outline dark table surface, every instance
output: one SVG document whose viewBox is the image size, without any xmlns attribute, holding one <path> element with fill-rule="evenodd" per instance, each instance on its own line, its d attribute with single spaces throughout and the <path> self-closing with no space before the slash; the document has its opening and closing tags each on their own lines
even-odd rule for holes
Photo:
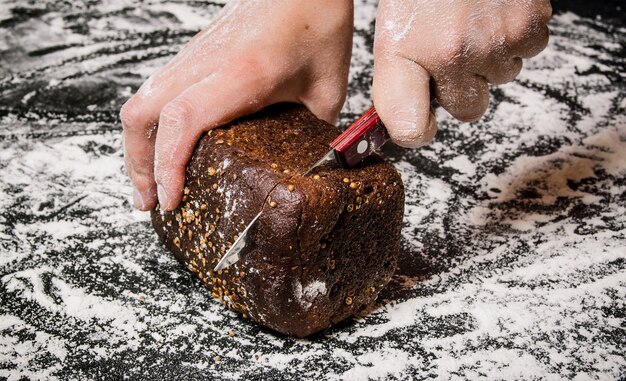
<svg viewBox="0 0 626 381">
<path fill-rule="evenodd" d="M 556 1 L 550 45 L 542 55 L 525 63 L 525 69 L 516 82 L 492 89 L 492 105 L 483 121 L 461 125 L 439 110 L 440 130 L 433 145 L 412 152 L 390 147 L 385 152 L 404 177 L 407 199 L 399 270 L 370 316 L 350 320 L 309 340 L 295 340 L 272 333 L 223 309 L 159 244 L 145 214 L 131 211 L 130 184 L 123 170 L 118 108 L 156 68 L 162 65 L 223 6 L 218 2 L 112 1 L 5 1 L 0 2 L 0 379 L 122 379 L 144 380 L 195 379 L 441 379 L 626 379 L 626 162 L 625 23 L 618 1 Z M 359 0 L 356 5 L 356 30 L 348 100 L 341 116 L 344 124 L 368 107 L 372 67 L 373 1 Z"/>
</svg>

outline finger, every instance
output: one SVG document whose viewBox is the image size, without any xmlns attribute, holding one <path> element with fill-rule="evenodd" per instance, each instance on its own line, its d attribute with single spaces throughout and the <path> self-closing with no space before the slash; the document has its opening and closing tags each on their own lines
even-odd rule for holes
<svg viewBox="0 0 626 381">
<path fill-rule="evenodd" d="M 138 90 L 122 107 L 120 115 L 125 132 L 124 136 L 127 143 L 131 169 L 142 176 L 152 175 L 147 166 L 152 167 L 152 159 L 149 164 L 139 160 L 140 154 L 149 154 L 153 159 L 154 151 L 146 152 L 147 147 L 143 142 L 147 134 L 151 135 L 159 119 L 160 113 L 164 106 L 182 93 L 187 88 L 210 74 L 215 64 L 211 58 L 199 59 L 200 55 L 207 53 L 198 47 L 200 43 L 196 40 L 204 38 L 206 33 L 200 32 L 187 44 L 182 48 L 176 56 L 163 67 L 149 77 Z"/>
<path fill-rule="evenodd" d="M 515 46 L 512 50 L 513 55 L 522 58 L 531 58 L 536 56 L 546 48 L 549 42 L 549 36 L 550 32 L 548 26 L 542 25 L 533 29 L 523 41 Z"/>
<path fill-rule="evenodd" d="M 316 86 L 311 93 L 311 95 L 306 94 L 303 96 L 299 97 L 298 102 L 305 106 L 318 118 L 334 125 L 337 121 L 341 110 L 345 102 L 347 91 L 347 74 L 345 80 L 345 81 L 336 82 Z"/>
<path fill-rule="evenodd" d="M 153 162 L 156 121 L 151 121 L 142 114 L 137 104 L 138 98 L 130 99 L 122 108 L 120 115 L 123 127 L 124 154 L 125 166 L 127 172 L 133 184 L 133 203 L 135 208 L 142 210 L 148 210 L 154 207 L 156 203 L 156 185 L 154 181 L 153 170 Z"/>
<path fill-rule="evenodd" d="M 503 84 L 513 81 L 520 73 L 523 67 L 523 59 L 517 57 L 501 62 L 495 61 L 482 72 L 478 73 L 483 76 L 488 82 L 496 85 Z"/>
<path fill-rule="evenodd" d="M 160 112 L 163 106 L 179 95 L 187 87 L 199 80 L 199 74 L 205 72 L 201 63 L 192 62 L 191 54 L 185 52 L 184 48 L 170 63 L 149 78 L 140 88 L 135 95 L 124 104 L 120 112 L 120 117 L 124 131 L 125 165 L 134 187 L 133 194 L 133 203 L 136 208 L 142 210 L 151 210 L 156 204 L 157 198 L 154 177 L 154 147 L 157 124 Z M 196 65 L 191 71 L 184 68 L 185 62 L 189 65 Z M 180 68 L 179 73 L 171 75 L 172 68 Z M 189 75 L 185 74 L 191 72 L 196 74 Z"/>
<path fill-rule="evenodd" d="M 451 78 L 445 77 L 435 78 L 435 84 L 437 99 L 440 105 L 445 109 L 453 116 L 461 121 L 466 122 L 479 119 L 485 112 L 489 103 L 489 96 L 488 85 L 486 79 L 477 75 L 469 74 L 463 76 L 459 75 Z"/>
<path fill-rule="evenodd" d="M 546 24 L 549 22 L 552 16 L 553 10 L 550 0 L 535 0 L 529 5 L 532 10 L 533 18 L 537 20 L 539 23 Z"/>
<path fill-rule="evenodd" d="M 547 25 L 552 13 L 552 9 L 549 1 L 540 0 L 528 5 L 521 10 L 523 13 L 514 12 L 508 17 L 504 26 L 506 30 L 507 44 L 509 48 L 510 56 L 514 57 L 529 58 L 533 57 L 540 53 L 547 46 L 549 39 L 549 29 Z"/>
<path fill-rule="evenodd" d="M 305 82 L 307 91 L 299 97 L 298 101 L 305 106 L 320 119 L 324 120 L 331 124 L 335 124 L 346 100 L 352 47 L 352 32 L 353 28 L 352 17 L 350 17 L 348 23 L 342 21 L 342 29 L 346 28 L 347 34 L 350 38 L 341 39 L 337 42 L 342 42 L 340 49 L 321 53 L 323 57 L 332 54 L 332 57 L 324 57 L 317 62 L 313 62 L 313 66 L 308 71 Z M 327 65 L 330 61 L 331 65 Z"/>
<path fill-rule="evenodd" d="M 157 200 L 157 192 L 156 185 L 153 174 L 153 146 L 152 144 L 151 154 L 145 156 L 149 158 L 142 166 L 133 165 L 132 161 L 129 157 L 128 153 L 128 149 L 125 148 L 125 167 L 133 185 L 133 205 L 137 210 L 147 211 L 152 209 L 155 207 Z M 134 168 L 139 168 L 139 170 L 144 170 L 147 172 L 139 172 Z"/>
<path fill-rule="evenodd" d="M 159 203 L 164 210 L 173 210 L 178 204 L 182 196 L 186 166 L 200 137 L 203 132 L 229 122 L 237 118 L 254 112 L 269 104 L 269 96 L 271 88 L 265 76 L 251 72 L 245 76 L 230 72 L 217 72 L 189 88 L 178 97 L 165 106 L 160 116 L 155 148 L 155 176 Z"/>
<path fill-rule="evenodd" d="M 430 91 L 429 87 L 430 75 L 425 69 L 413 61 L 396 55 L 387 55 L 383 50 L 375 52 L 375 67 L 372 92 L 374 104 L 380 117 L 395 143 L 403 147 L 414 148 L 427 144 L 434 136 L 436 132 L 436 119 L 430 105 Z"/>
<path fill-rule="evenodd" d="M 188 54 L 183 56 L 178 55 L 164 67 L 155 73 L 143 83 L 136 93 L 122 108 L 122 114 L 126 113 L 130 114 L 127 122 L 132 123 L 133 128 L 145 127 L 157 121 L 158 121 L 161 110 L 165 105 L 178 96 L 187 88 L 211 73 L 208 62 L 199 62 Z"/>
</svg>

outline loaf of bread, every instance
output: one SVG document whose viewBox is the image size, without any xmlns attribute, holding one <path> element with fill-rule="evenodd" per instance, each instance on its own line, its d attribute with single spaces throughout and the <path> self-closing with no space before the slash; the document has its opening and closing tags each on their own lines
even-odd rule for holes
<svg viewBox="0 0 626 381">
<path fill-rule="evenodd" d="M 209 288 L 212 296 L 243 316 L 284 334 L 300 337 L 311 335 L 355 314 L 375 301 L 378 294 L 389 281 L 396 268 L 404 206 L 404 191 L 400 176 L 391 165 L 375 154 L 354 169 L 324 168 L 307 177 L 300 175 L 328 151 L 328 144 L 340 133 L 335 127 L 318 119 L 302 106 L 281 104 L 209 132 L 200 140 L 187 169 L 183 199 L 176 211 L 164 212 L 157 207 L 152 213 L 152 221 L 159 238 L 172 253 Z M 248 247 L 239 261 L 227 269 L 214 272 L 213 268 L 252 219 L 260 210 L 264 210 L 250 235 Z"/>
</svg>

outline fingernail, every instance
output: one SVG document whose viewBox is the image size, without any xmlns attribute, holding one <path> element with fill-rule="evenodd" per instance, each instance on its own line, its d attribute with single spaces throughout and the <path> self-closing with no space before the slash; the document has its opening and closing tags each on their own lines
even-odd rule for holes
<svg viewBox="0 0 626 381">
<path fill-rule="evenodd" d="M 145 210 L 145 203 L 143 197 L 140 192 L 136 189 L 134 189 L 133 192 L 133 201 L 134 207 L 141 210 Z"/>
<path fill-rule="evenodd" d="M 164 187 L 159 184 L 157 184 L 157 194 L 159 202 L 163 208 L 164 207 L 167 205 L 167 194 Z"/>
</svg>

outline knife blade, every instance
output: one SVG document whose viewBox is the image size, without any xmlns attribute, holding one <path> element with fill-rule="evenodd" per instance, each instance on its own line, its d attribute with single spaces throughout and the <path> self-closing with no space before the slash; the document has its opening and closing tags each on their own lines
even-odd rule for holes
<svg viewBox="0 0 626 381">
<path fill-rule="evenodd" d="M 240 257 L 241 252 L 245 249 L 246 245 L 246 241 L 250 230 L 254 225 L 261 215 L 262 211 L 256 215 L 253 219 L 246 227 L 237 239 L 217 264 L 213 270 L 216 271 L 227 268 L 238 261 Z"/>
<path fill-rule="evenodd" d="M 328 164 L 340 165 L 345 168 L 351 168 L 358 164 L 373 153 L 391 138 L 373 106 L 368 111 L 336 138 L 330 145 L 330 150 L 319 160 L 305 172 L 301 176 L 307 176 L 321 167 Z M 249 233 L 251 229 L 261 216 L 262 209 L 246 227 L 237 239 L 217 264 L 214 269 L 215 272 L 227 268 L 239 260 L 243 251 L 246 247 Z"/>
</svg>

